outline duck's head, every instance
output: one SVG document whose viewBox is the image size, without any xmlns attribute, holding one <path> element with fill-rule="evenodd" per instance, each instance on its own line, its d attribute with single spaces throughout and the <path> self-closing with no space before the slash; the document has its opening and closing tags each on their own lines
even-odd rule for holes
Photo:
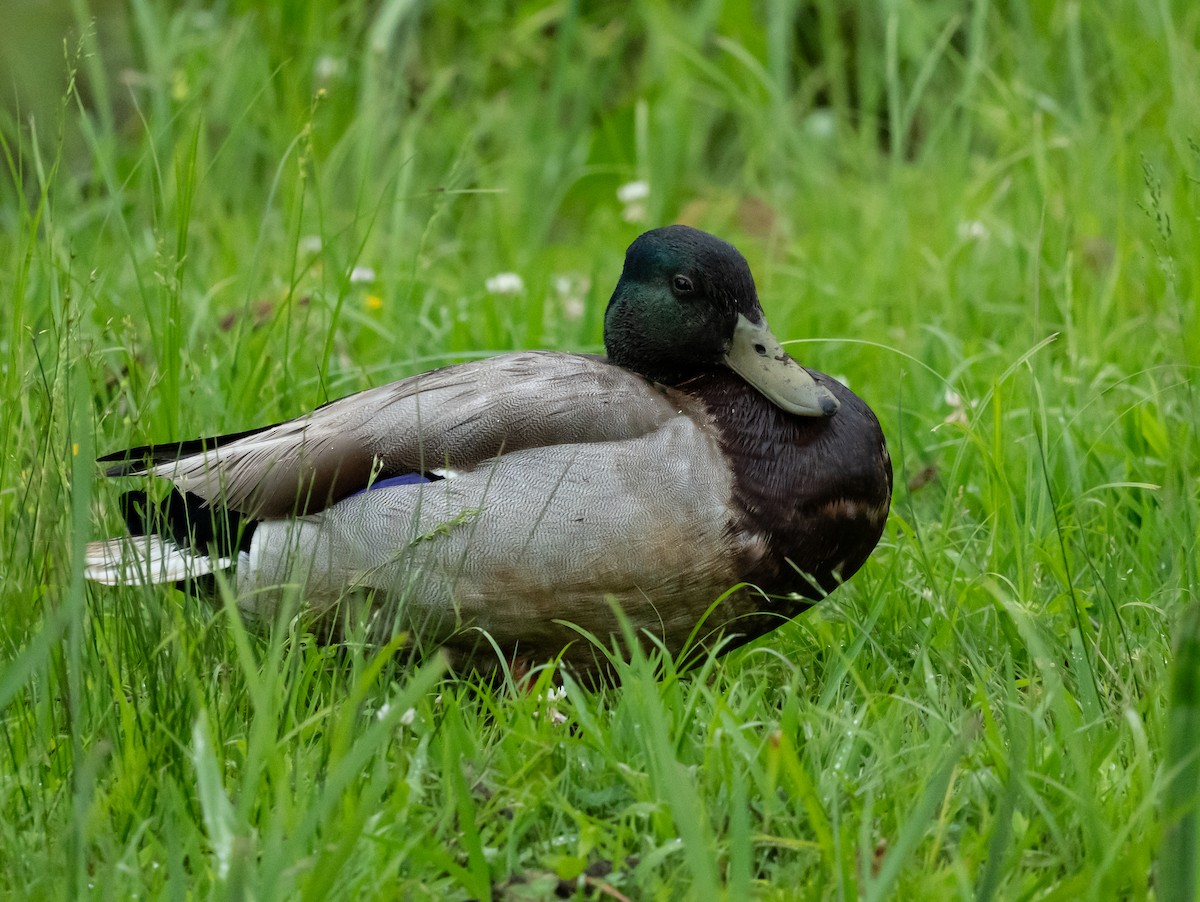
<svg viewBox="0 0 1200 902">
<path fill-rule="evenodd" d="M 735 247 L 709 234 L 686 226 L 676 225 L 645 232 L 628 248 L 623 271 L 606 311 L 604 337 L 610 360 L 656 381 L 672 386 L 720 366 L 734 371 L 770 401 L 789 413 L 805 416 L 832 416 L 840 406 L 834 396 L 788 355 L 767 325 L 747 262 Z"/>
</svg>

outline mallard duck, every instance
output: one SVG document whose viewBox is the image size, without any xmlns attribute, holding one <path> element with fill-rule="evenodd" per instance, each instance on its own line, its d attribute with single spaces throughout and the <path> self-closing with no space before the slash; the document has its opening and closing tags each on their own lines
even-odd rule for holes
<svg viewBox="0 0 1200 902">
<path fill-rule="evenodd" d="M 122 505 L 131 535 L 89 544 L 86 576 L 101 583 L 177 583 L 196 592 L 226 579 L 245 615 L 268 621 L 288 594 L 320 624 L 362 619 L 375 640 L 406 630 L 424 647 L 443 647 L 458 669 L 491 670 L 501 655 L 524 666 L 561 655 L 567 666 L 591 672 L 602 658 L 585 633 L 608 645 L 623 629 L 616 607 L 642 638 L 652 637 L 674 655 L 686 648 L 731 648 L 774 629 L 829 593 L 859 569 L 880 539 L 889 509 L 893 474 L 881 427 L 869 407 L 839 381 L 794 362 L 769 329 L 748 264 L 733 246 L 707 233 L 679 225 L 647 231 L 630 246 L 603 321 L 607 357 L 531 350 L 446 367 L 341 398 L 297 419 L 241 433 L 132 449 L 103 457 L 108 476 L 158 476 L 173 483 L 167 499 L 153 503 L 144 490 L 124 493 Z"/>
</svg>

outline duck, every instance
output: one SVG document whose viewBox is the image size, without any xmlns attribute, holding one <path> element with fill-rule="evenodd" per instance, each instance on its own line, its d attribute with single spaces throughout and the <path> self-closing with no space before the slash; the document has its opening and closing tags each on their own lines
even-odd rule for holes
<svg viewBox="0 0 1200 902">
<path fill-rule="evenodd" d="M 152 477 L 119 497 L 127 534 L 89 543 L 84 575 L 100 584 L 169 584 L 197 595 L 232 591 L 245 619 L 268 626 L 282 609 L 302 614 L 309 629 L 325 641 L 341 641 L 352 627 L 380 644 L 403 634 L 421 655 L 439 649 L 456 671 L 488 673 L 552 661 L 586 675 L 606 669 L 623 637 L 676 656 L 726 652 L 772 631 L 823 599 L 855 574 L 877 546 L 889 514 L 893 474 L 884 434 L 872 409 L 840 381 L 794 361 L 768 326 L 749 265 L 735 246 L 693 227 L 673 225 L 646 231 L 630 245 L 604 317 L 605 356 L 544 350 L 520 351 L 436 369 L 335 400 L 295 419 L 238 433 L 131 448 L 99 458 L 108 477 Z"/>
</svg>

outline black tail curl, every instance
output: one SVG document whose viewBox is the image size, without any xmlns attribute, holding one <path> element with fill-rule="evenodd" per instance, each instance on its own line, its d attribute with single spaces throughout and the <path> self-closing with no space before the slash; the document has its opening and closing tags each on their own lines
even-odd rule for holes
<svg viewBox="0 0 1200 902">
<path fill-rule="evenodd" d="M 236 558 L 239 552 L 249 552 L 257 523 L 234 512 L 210 506 L 200 496 L 173 488 L 166 497 L 156 501 L 144 490 L 129 490 L 120 495 L 119 505 L 130 535 L 159 535 L 181 548 L 212 557 Z M 204 598 L 214 597 L 216 590 L 216 578 L 211 573 L 197 576 L 176 583 L 176 588 L 188 594 Z"/>
<path fill-rule="evenodd" d="M 172 488 L 169 495 L 158 501 L 152 500 L 145 490 L 130 490 L 121 495 L 119 505 L 130 535 L 160 535 L 181 548 L 219 557 L 234 557 L 240 552 L 248 552 L 256 525 L 255 521 L 243 517 L 236 512 L 210 506 L 199 496 Z"/>
</svg>

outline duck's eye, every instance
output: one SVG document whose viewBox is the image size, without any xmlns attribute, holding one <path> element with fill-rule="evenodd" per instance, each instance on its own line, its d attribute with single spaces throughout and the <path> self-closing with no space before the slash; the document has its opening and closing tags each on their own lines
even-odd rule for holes
<svg viewBox="0 0 1200 902">
<path fill-rule="evenodd" d="M 672 282 L 673 289 L 678 293 L 683 294 L 691 293 L 694 289 L 693 283 L 688 277 L 681 275 L 674 275 Z"/>
</svg>

